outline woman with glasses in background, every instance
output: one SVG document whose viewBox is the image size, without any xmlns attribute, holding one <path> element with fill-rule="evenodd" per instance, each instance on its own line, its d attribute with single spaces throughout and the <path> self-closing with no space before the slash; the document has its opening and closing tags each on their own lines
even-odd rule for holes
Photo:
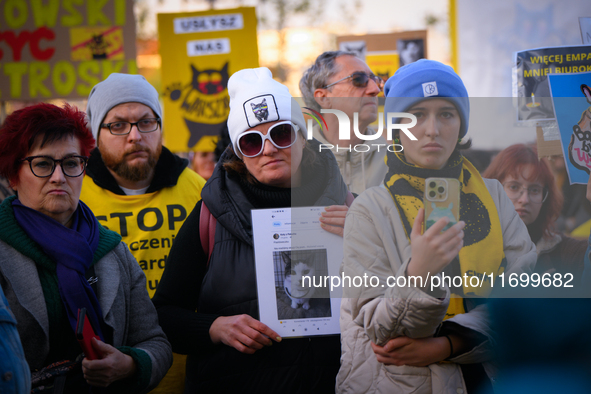
<svg viewBox="0 0 591 394">
<path fill-rule="evenodd" d="M 543 160 L 539 160 L 536 149 L 522 144 L 516 144 L 505 149 L 496 156 L 482 176 L 499 180 L 502 184 L 506 193 L 513 203 L 517 212 L 522 220 L 526 225 L 531 238 L 536 245 L 538 256 L 535 271 L 541 274 L 548 271 L 562 274 L 571 273 L 575 277 L 573 283 L 579 283 L 583 270 L 583 258 L 588 243 L 584 240 L 577 240 L 555 232 L 553 226 L 561 211 L 563 202 L 563 198 L 555 182 L 554 177 L 547 163 Z"/>
<path fill-rule="evenodd" d="M 230 393 L 326 393 L 334 391 L 335 377 L 339 368 L 340 340 L 338 336 L 301 338 L 282 341 L 278 334 L 258 320 L 259 316 L 251 216 L 251 210 L 300 206 L 328 206 L 321 219 L 323 229 L 342 235 L 346 206 L 347 191 L 332 153 L 320 150 L 317 140 L 305 141 L 306 124 L 301 110 L 285 86 L 275 81 L 267 68 L 238 70 L 229 80 L 230 110 L 228 125 L 231 142 L 202 191 L 202 202 L 198 203 L 181 228 L 172 247 L 164 273 L 153 298 L 163 328 L 176 352 L 188 355 L 187 360 L 185 393 L 209 392 Z M 217 221 L 213 246 L 206 254 L 200 218 L 205 206 Z"/>
<path fill-rule="evenodd" d="M 0 206 L 0 284 L 15 316 L 26 359 L 33 373 L 33 388 L 55 393 L 76 393 L 89 392 L 91 386 L 108 388 L 110 392 L 134 393 L 147 391 L 157 385 L 171 365 L 172 359 L 171 347 L 158 324 L 157 315 L 145 289 L 145 276 L 119 235 L 102 227 L 92 212 L 79 198 L 89 153 L 95 142 L 86 122 L 84 113 L 66 104 L 64 108 L 42 103 L 16 111 L 7 117 L 0 130 L 0 174 L 8 179 L 17 196 L 7 197 Z M 86 336 L 88 348 L 83 349 L 78 340 L 78 315 L 83 308 L 96 339 Z"/>
</svg>

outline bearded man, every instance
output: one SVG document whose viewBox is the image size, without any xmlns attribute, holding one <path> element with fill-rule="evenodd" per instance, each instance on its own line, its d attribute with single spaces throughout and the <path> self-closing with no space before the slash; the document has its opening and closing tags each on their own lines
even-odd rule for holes
<svg viewBox="0 0 591 394">
<path fill-rule="evenodd" d="M 152 298 L 164 270 L 167 257 L 176 234 L 200 197 L 205 180 L 187 167 L 188 161 L 173 154 L 162 144 L 162 111 L 155 88 L 142 76 L 115 73 L 93 87 L 88 99 L 87 110 L 90 125 L 97 144 L 89 159 L 80 198 L 89 206 L 101 224 L 120 234 L 146 275 L 148 292 Z M 172 393 L 182 393 L 184 389 L 184 356 L 175 354 L 173 366 L 165 378 L 153 392 Z"/>
</svg>

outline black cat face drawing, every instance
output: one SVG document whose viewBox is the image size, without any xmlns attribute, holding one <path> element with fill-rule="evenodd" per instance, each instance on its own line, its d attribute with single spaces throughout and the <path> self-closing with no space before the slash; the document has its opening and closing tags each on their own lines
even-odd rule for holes
<svg viewBox="0 0 591 394">
<path fill-rule="evenodd" d="M 200 70 L 195 66 L 191 64 L 191 82 L 176 82 L 167 87 L 164 95 L 172 101 L 177 101 L 183 114 L 183 118 L 190 135 L 187 145 L 191 149 L 204 136 L 217 136 L 225 125 L 229 110 L 229 98 L 227 92 L 227 85 L 229 78 L 229 61 L 220 69 L 208 69 Z"/>
<path fill-rule="evenodd" d="M 269 114 L 266 99 L 263 99 L 262 103 L 256 104 L 251 103 L 251 107 L 253 111 L 254 114 L 259 122 L 262 122 L 263 120 L 267 120 Z"/>
<path fill-rule="evenodd" d="M 191 64 L 192 76 L 191 84 L 194 89 L 206 95 L 210 95 L 219 93 L 226 89 L 229 78 L 228 71 L 228 63 L 226 63 L 222 69 L 218 70 L 211 69 L 199 70 Z"/>
</svg>

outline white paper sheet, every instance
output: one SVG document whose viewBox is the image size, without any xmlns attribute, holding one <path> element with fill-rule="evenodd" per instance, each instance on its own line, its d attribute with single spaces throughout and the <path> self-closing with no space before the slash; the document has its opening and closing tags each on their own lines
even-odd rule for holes
<svg viewBox="0 0 591 394">
<path fill-rule="evenodd" d="M 339 319 L 342 288 L 331 289 L 330 277 L 338 277 L 343 255 L 343 238 L 321 229 L 319 218 L 325 207 L 300 207 L 292 208 L 253 210 L 252 215 L 260 320 L 284 338 L 320 335 L 340 334 Z"/>
</svg>

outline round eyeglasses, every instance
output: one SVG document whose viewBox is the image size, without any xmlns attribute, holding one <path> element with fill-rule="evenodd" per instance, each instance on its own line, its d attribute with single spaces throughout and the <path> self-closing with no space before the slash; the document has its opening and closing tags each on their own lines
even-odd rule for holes
<svg viewBox="0 0 591 394">
<path fill-rule="evenodd" d="M 353 86 L 361 88 L 366 88 L 368 84 L 370 79 L 374 81 L 380 90 L 384 89 L 383 88 L 384 82 L 382 78 L 373 74 L 367 74 L 363 72 L 355 72 L 350 75 L 334 82 L 323 87 L 324 90 L 338 83 L 347 79 L 351 79 Z"/>
<path fill-rule="evenodd" d="M 517 182 L 507 182 L 503 184 L 503 186 L 506 193 L 511 200 L 518 200 L 522 196 L 524 192 L 528 192 L 528 198 L 532 203 L 539 204 L 544 202 L 548 195 L 548 191 L 543 187 L 538 185 L 534 185 L 526 187 Z"/>
<path fill-rule="evenodd" d="M 237 146 L 243 156 L 248 157 L 255 157 L 262 153 L 264 148 L 264 143 L 267 139 L 276 147 L 280 149 L 284 149 L 293 145 L 297 138 L 298 126 L 289 121 L 282 121 L 270 127 L 266 135 L 257 130 L 246 131 L 238 137 Z"/>
<path fill-rule="evenodd" d="M 59 160 L 48 156 L 33 156 L 27 157 L 21 160 L 23 162 L 28 161 L 32 173 L 37 177 L 43 178 L 50 177 L 54 172 L 57 165 L 59 164 L 64 175 L 70 177 L 78 177 L 84 173 L 87 163 L 88 157 L 82 156 L 77 156 L 69 156 Z"/>
<path fill-rule="evenodd" d="M 126 135 L 130 133 L 133 126 L 135 125 L 140 133 L 149 133 L 157 130 L 159 125 L 161 125 L 161 120 L 158 118 L 145 118 L 147 119 L 142 119 L 137 122 L 132 122 L 120 121 L 103 124 L 101 124 L 101 128 L 108 128 L 111 134 L 116 135 Z"/>
</svg>

